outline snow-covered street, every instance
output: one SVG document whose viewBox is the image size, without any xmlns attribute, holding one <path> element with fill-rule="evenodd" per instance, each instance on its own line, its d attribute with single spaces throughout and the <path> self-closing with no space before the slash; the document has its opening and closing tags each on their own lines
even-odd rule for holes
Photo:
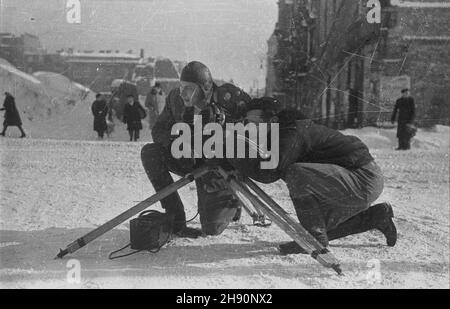
<svg viewBox="0 0 450 309">
<path fill-rule="evenodd" d="M 345 276 L 339 277 L 307 256 L 280 256 L 277 251 L 277 245 L 290 239 L 278 227 L 260 228 L 251 225 L 251 219 L 245 214 L 240 222 L 232 224 L 221 236 L 203 238 L 196 240 L 176 239 L 157 254 L 142 253 L 115 261 L 108 260 L 108 253 L 127 244 L 129 239 L 127 222 L 64 260 L 53 260 L 59 249 L 154 193 L 140 163 L 140 149 L 145 143 L 105 142 L 90 141 L 0 138 L 1 167 L 0 172 L 0 287 L 7 288 L 196 288 L 418 288 L 449 288 L 449 150 L 450 128 L 439 126 L 437 131 L 420 131 L 413 144 L 414 150 L 410 152 L 395 152 L 395 131 L 367 128 L 360 131 L 352 130 L 345 133 L 357 135 L 367 143 L 384 173 L 386 180 L 385 190 L 380 200 L 393 202 L 399 234 L 398 245 L 393 248 L 386 247 L 382 235 L 375 231 L 333 242 L 330 249 L 341 260 Z M 293 215 L 293 210 L 284 183 L 263 187 L 284 207 Z M 196 215 L 196 199 L 193 184 L 181 190 L 188 217 Z M 72 284 L 67 281 L 69 259 L 77 259 L 81 266 L 81 284 Z M 199 228 L 198 217 L 192 224 Z"/>
</svg>

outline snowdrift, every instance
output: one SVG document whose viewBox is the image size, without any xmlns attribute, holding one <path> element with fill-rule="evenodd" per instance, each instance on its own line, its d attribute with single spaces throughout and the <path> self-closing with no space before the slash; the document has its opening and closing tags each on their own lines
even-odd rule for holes
<svg viewBox="0 0 450 309">
<path fill-rule="evenodd" d="M 0 58 L 0 64 L 12 67 L 14 66 L 6 60 L 2 58 Z"/>
<path fill-rule="evenodd" d="M 50 113 L 52 107 L 49 98 L 45 96 L 42 86 L 40 81 L 32 76 L 25 73 L 7 64 L 0 64 L 0 88 L 2 92 L 9 91 L 16 99 L 16 103 L 22 118 L 32 120 L 36 117 L 43 117 Z"/>
<path fill-rule="evenodd" d="M 93 92 L 88 88 L 81 85 L 77 83 L 73 82 L 63 75 L 51 72 L 37 72 L 32 75 L 40 81 L 46 92 L 54 100 L 61 104 L 70 104 L 70 102 L 77 102 L 87 100 L 94 100 L 95 96 Z"/>
<path fill-rule="evenodd" d="M 41 121 L 48 119 L 55 115 L 63 114 L 72 110 L 78 104 L 85 104 L 85 102 L 92 102 L 95 98 L 95 94 L 88 89 L 78 84 L 72 82 L 64 76 L 54 73 L 43 72 L 37 73 L 33 76 L 19 70 L 9 64 L 5 60 L 0 60 L 0 88 L 2 92 L 8 91 L 15 97 L 17 106 L 24 122 Z"/>
</svg>

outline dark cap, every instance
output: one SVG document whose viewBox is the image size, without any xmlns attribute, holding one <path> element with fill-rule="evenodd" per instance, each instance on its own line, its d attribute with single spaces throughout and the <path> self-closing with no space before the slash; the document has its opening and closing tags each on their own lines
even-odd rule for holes
<svg viewBox="0 0 450 309">
<path fill-rule="evenodd" d="M 404 89 L 400 92 L 403 94 L 409 91 L 409 89 L 407 88 Z"/>
<path fill-rule="evenodd" d="M 186 65 L 183 69 L 181 73 L 180 80 L 182 81 L 194 83 L 198 85 L 207 91 L 211 89 L 213 85 L 213 80 L 212 75 L 208 67 L 201 62 L 193 61 Z"/>
</svg>

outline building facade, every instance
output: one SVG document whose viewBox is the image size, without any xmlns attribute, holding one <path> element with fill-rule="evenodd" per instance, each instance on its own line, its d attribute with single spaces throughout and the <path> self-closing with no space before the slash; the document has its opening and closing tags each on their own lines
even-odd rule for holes
<svg viewBox="0 0 450 309">
<path fill-rule="evenodd" d="M 418 125 L 429 126 L 436 124 L 450 124 L 450 1 L 405 1 L 391 0 L 388 6 L 384 8 L 385 18 L 391 21 L 389 27 L 384 30 L 382 40 L 383 44 L 377 56 L 380 63 L 377 74 L 371 78 L 378 87 L 380 104 L 382 109 L 392 109 L 395 98 L 399 96 L 399 90 L 405 85 L 409 87 L 416 102 Z"/>
<path fill-rule="evenodd" d="M 429 125 L 437 123 L 447 123 L 448 119 L 449 63 L 448 32 L 450 19 L 449 2 L 407 1 L 381 1 L 381 23 L 369 23 L 367 17 L 369 12 L 368 1 L 290 0 L 279 0 L 279 21 L 269 43 L 267 82 L 267 95 L 277 97 L 284 105 L 302 110 L 317 121 L 336 128 L 359 127 L 370 125 L 380 125 L 389 120 L 395 102 L 403 88 L 411 88 L 412 95 L 417 99 L 418 125 Z M 439 115 L 439 111 L 446 111 Z"/>
<path fill-rule="evenodd" d="M 68 67 L 67 71 L 64 75 L 72 80 L 81 84 L 91 89 L 95 92 L 106 92 L 110 91 L 112 82 L 117 79 L 131 80 L 135 68 L 141 59 L 139 55 L 109 51 L 93 52 L 89 51 L 83 52 L 74 52 L 69 50 L 69 52 L 64 52 L 60 54 L 64 60 Z"/>
</svg>

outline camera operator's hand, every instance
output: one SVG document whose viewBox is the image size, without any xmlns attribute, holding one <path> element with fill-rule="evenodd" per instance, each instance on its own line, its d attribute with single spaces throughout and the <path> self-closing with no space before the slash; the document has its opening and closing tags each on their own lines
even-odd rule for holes
<svg viewBox="0 0 450 309">
<path fill-rule="evenodd" d="M 204 126 L 208 124 L 209 123 L 217 123 L 223 126 L 225 125 L 226 117 L 226 115 L 223 109 L 219 108 L 215 103 L 212 103 L 205 108 L 199 112 L 199 114 L 202 118 L 202 125 Z"/>
</svg>

